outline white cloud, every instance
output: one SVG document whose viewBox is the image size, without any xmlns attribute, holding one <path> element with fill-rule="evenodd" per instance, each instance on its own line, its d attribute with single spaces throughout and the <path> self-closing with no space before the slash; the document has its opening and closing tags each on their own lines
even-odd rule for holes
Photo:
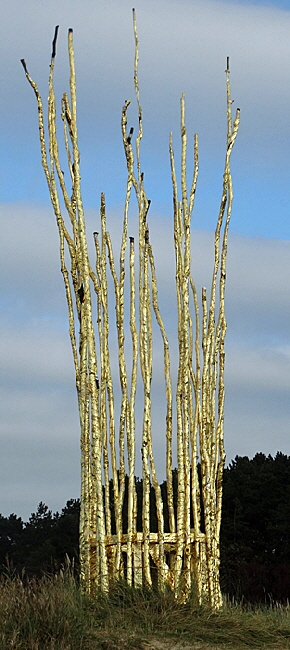
<svg viewBox="0 0 290 650">
<path fill-rule="evenodd" d="M 285 396 L 290 393 L 290 345 L 273 345 L 258 347 L 253 347 L 245 340 L 243 345 L 231 344 L 227 346 L 227 354 L 226 379 L 235 390 L 243 390 L 246 388 L 250 391 L 256 390 L 273 392 L 273 394 L 281 393 L 285 393 Z"/>
<path fill-rule="evenodd" d="M 5 373 L 5 377 L 10 379 L 17 376 L 18 373 L 24 376 L 27 374 L 27 380 L 31 376 L 40 381 L 44 381 L 48 384 L 66 381 L 70 377 L 73 370 L 73 364 L 70 363 L 68 337 L 66 332 L 60 332 L 54 327 L 52 323 L 44 324 L 39 318 L 39 321 L 26 323 L 19 328 L 15 323 L 12 329 L 10 321 L 10 327 L 6 329 L 2 328 L 1 339 L 0 360 L 1 372 Z"/>
</svg>

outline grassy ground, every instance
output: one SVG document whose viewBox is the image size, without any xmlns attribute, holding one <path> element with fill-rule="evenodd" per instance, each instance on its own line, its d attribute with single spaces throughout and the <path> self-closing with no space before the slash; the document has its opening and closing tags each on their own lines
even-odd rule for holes
<svg viewBox="0 0 290 650">
<path fill-rule="evenodd" d="M 149 650 L 199 650 L 264 648 L 269 650 L 290 648 L 290 607 L 247 608 L 227 603 L 217 614 L 197 607 L 193 601 L 181 606 L 174 601 L 171 592 L 161 595 L 151 591 L 136 591 L 123 584 L 117 584 L 108 597 L 98 596 L 93 602 L 82 596 L 75 580 L 68 570 L 55 576 L 24 582 L 18 578 L 4 577 L 0 578 L 0 650 L 128 650 L 132 649 Z"/>
</svg>

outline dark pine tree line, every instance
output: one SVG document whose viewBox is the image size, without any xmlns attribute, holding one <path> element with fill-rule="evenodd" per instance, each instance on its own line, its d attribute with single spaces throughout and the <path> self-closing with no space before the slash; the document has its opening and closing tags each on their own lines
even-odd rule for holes
<svg viewBox="0 0 290 650">
<path fill-rule="evenodd" d="M 257 453 L 251 461 L 246 457 L 237 457 L 224 471 L 224 487 L 221 538 L 221 575 L 223 591 L 238 599 L 243 597 L 253 602 L 270 602 L 274 600 L 285 602 L 290 596 L 290 457 L 278 452 L 274 458 L 270 455 L 266 457 L 263 453 Z"/>
<path fill-rule="evenodd" d="M 221 577 L 222 591 L 235 599 L 256 602 L 286 601 L 290 595 L 290 457 L 278 452 L 274 458 L 258 452 L 253 459 L 237 456 L 224 471 L 223 510 L 221 536 Z M 60 513 L 53 514 L 42 501 L 26 523 L 14 514 L 6 518 L 0 515 L 0 562 L 2 573 L 9 569 L 28 576 L 40 576 L 44 572 L 57 571 L 64 563 L 67 556 L 73 561 L 78 570 L 78 530 L 80 505 L 79 500 L 69 500 Z M 142 479 L 135 478 L 138 505 L 137 530 L 142 531 Z M 150 526 L 152 532 L 157 532 L 157 523 L 155 494 L 152 486 L 150 496 Z M 166 484 L 165 480 L 161 486 L 164 510 L 164 530 L 169 530 Z M 123 511 L 123 533 L 127 531 L 127 508 L 128 478 L 126 484 Z M 173 470 L 174 505 L 176 513 L 177 495 L 177 470 Z M 114 534 L 113 487 L 111 482 L 111 499 L 112 531 Z"/>
<path fill-rule="evenodd" d="M 79 500 L 72 499 L 68 501 L 60 513 L 53 514 L 44 503 L 40 502 L 36 512 L 31 515 L 27 523 L 23 522 L 21 518 L 13 514 L 6 518 L 0 515 L 0 570 L 4 573 L 8 571 L 14 573 L 40 577 L 44 573 L 56 572 L 65 562 L 67 557 L 78 566 L 78 537 L 80 504 Z"/>
</svg>

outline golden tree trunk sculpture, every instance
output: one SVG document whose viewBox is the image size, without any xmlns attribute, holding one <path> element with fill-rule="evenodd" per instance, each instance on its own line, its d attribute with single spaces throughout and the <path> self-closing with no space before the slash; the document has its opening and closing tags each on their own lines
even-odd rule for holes
<svg viewBox="0 0 290 650">
<path fill-rule="evenodd" d="M 38 89 L 22 59 L 25 74 L 37 98 L 42 162 L 59 231 L 61 269 L 64 279 L 69 319 L 69 331 L 74 362 L 81 431 L 81 491 L 80 546 L 81 583 L 87 594 L 94 594 L 98 588 L 106 592 L 114 580 L 122 578 L 134 586 L 151 585 L 155 569 L 160 591 L 168 584 L 180 602 L 184 602 L 193 590 L 200 602 L 219 609 L 222 601 L 219 579 L 219 544 L 222 497 L 222 481 L 225 458 L 223 431 L 224 413 L 224 373 L 226 321 L 224 305 L 225 297 L 227 241 L 233 198 L 230 159 L 239 124 L 239 109 L 232 123 L 228 58 L 226 73 L 227 105 L 227 143 L 221 202 L 215 231 L 213 272 L 210 296 L 203 288 L 200 309 L 197 290 L 191 272 L 191 222 L 198 172 L 198 136 L 194 142 L 194 172 L 189 194 L 186 180 L 187 138 L 185 122 L 185 97 L 181 97 L 181 200 L 179 200 L 172 137 L 169 144 L 173 193 L 177 309 L 178 313 L 178 368 L 176 392 L 176 428 L 173 424 L 173 389 L 171 377 L 169 343 L 159 307 L 154 257 L 148 228 L 150 202 L 147 197 L 141 165 L 140 151 L 143 129 L 138 76 L 138 39 L 135 14 L 133 9 L 135 45 L 134 85 L 137 103 L 139 130 L 133 147 L 133 130 L 127 131 L 127 113 L 130 102 L 126 101 L 122 111 L 121 128 L 127 168 L 127 182 L 119 265 L 117 270 L 110 236 L 107 230 L 105 196 L 101 196 L 99 234 L 94 232 L 95 268 L 90 263 L 82 198 L 76 110 L 76 84 L 72 28 L 68 33 L 68 48 L 70 68 L 70 97 L 65 93 L 62 98 L 62 114 L 65 147 L 72 191 L 68 190 L 60 160 L 56 127 L 56 105 L 53 80 L 58 26 L 53 39 L 49 81 L 48 112 L 48 144 L 45 136 L 43 106 Z M 165 425 L 166 447 L 166 481 L 169 530 L 164 529 L 164 506 L 154 458 L 151 426 L 154 318 L 160 331 L 163 348 L 166 402 Z M 135 478 L 136 450 L 136 397 L 138 366 L 141 371 L 143 386 L 142 460 L 142 530 L 137 530 L 138 505 Z M 109 274 L 114 285 L 118 355 L 119 388 L 121 396 L 118 429 L 113 378 L 116 372 L 109 345 Z M 136 255 L 134 238 L 129 235 L 129 206 L 132 192 L 136 194 L 139 216 L 139 249 Z M 154 489 L 158 529 L 155 533 L 150 530 L 150 493 Z M 177 495 L 173 485 L 173 434 L 177 432 Z M 125 288 L 128 284 L 130 299 L 130 321 L 125 318 Z M 125 335 L 132 339 L 129 363 L 125 353 Z M 69 272 L 66 261 L 66 249 L 69 253 L 71 266 Z M 125 529 L 123 510 L 126 505 L 128 515 Z M 61 208 L 61 195 L 67 215 L 66 219 Z"/>
</svg>

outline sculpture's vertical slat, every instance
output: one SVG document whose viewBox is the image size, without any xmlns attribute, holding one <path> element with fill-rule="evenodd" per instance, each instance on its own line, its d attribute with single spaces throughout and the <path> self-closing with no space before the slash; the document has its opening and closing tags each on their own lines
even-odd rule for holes
<svg viewBox="0 0 290 650">
<path fill-rule="evenodd" d="M 106 529 L 107 534 L 111 533 L 110 487 L 109 484 L 109 464 L 107 414 L 107 410 L 106 393 L 109 369 L 109 361 L 106 342 L 106 296 L 107 292 L 106 269 L 104 233 L 105 227 L 105 207 L 104 196 L 101 196 L 101 203 L 102 242 L 102 251 L 100 251 L 98 237 L 98 233 L 94 231 L 94 239 L 96 255 L 96 273 L 99 283 L 99 291 L 97 297 L 97 311 L 96 318 L 98 325 L 99 351 L 100 359 L 100 377 L 96 376 L 96 382 L 99 400 L 100 423 L 100 427 L 103 451 L 104 490 L 105 515 Z"/>
<path fill-rule="evenodd" d="M 83 386 L 84 395 L 88 395 L 90 403 L 91 421 L 92 457 L 91 478 L 92 486 L 92 498 L 97 498 L 97 508 L 91 508 L 96 517 L 96 521 L 91 522 L 93 527 L 97 527 L 97 541 L 100 549 L 101 577 L 102 588 L 106 589 L 108 585 L 108 579 L 107 560 L 105 546 L 105 530 L 102 483 L 101 449 L 102 445 L 98 407 L 98 399 L 96 383 L 97 369 L 96 350 L 93 324 L 90 285 L 90 268 L 88 256 L 84 214 L 81 194 L 79 161 L 80 157 L 78 146 L 77 124 L 76 117 L 76 86 L 72 29 L 68 31 L 68 41 L 70 72 L 71 118 L 74 176 L 74 186 L 78 220 L 79 239 L 82 265 L 81 271 L 84 294 L 82 308 L 82 319 L 84 323 L 84 335 L 86 343 L 86 354 L 81 369 L 81 386 Z"/>
<path fill-rule="evenodd" d="M 122 507 L 124 495 L 125 481 L 124 472 L 124 468 L 120 479 L 120 469 L 115 477 L 114 482 L 114 494 L 116 527 L 117 537 L 117 548 L 115 558 L 115 572 L 116 576 L 119 576 L 121 561 L 121 547 L 122 525 Z M 106 242 L 108 253 L 109 264 L 114 284 L 115 294 L 116 324 L 117 330 L 120 322 L 119 317 L 120 312 L 119 307 L 119 283 L 115 267 L 112 244 L 109 233 L 106 231 Z M 123 439 L 124 431 L 119 430 L 119 449 L 123 444 Z M 119 365 L 119 377 L 123 370 L 120 366 L 120 356 L 118 357 Z M 120 417 L 120 428 L 122 423 L 121 418 Z"/>
<path fill-rule="evenodd" d="M 137 551 L 135 546 L 133 555 L 132 541 L 133 533 L 136 537 L 136 511 L 134 506 L 136 501 L 135 478 L 135 404 L 137 380 L 138 339 L 138 334 L 136 324 L 135 291 L 135 261 L 134 238 L 130 236 L 130 258 L 129 262 L 130 266 L 130 325 L 132 344 L 132 362 L 131 383 L 129 405 L 128 447 L 129 461 L 128 496 L 128 521 L 127 544 L 127 582 L 131 585 L 133 581 L 133 570 L 134 572 L 134 586 L 140 583 L 138 576 L 140 572 L 140 560 L 142 565 L 142 555 L 139 559 L 139 552 L 136 556 Z"/>
</svg>

